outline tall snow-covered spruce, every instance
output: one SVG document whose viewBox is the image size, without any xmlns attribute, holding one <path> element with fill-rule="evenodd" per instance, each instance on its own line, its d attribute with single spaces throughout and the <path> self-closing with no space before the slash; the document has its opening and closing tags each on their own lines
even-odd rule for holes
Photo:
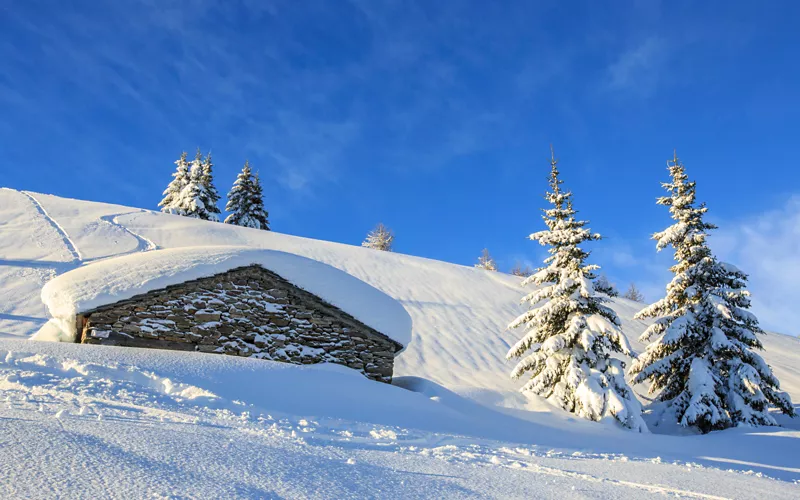
<svg viewBox="0 0 800 500">
<path fill-rule="evenodd" d="M 394 235 L 389 229 L 385 227 L 383 223 L 379 223 L 373 230 L 369 232 L 366 238 L 362 243 L 362 247 L 370 248 L 385 251 L 392 251 L 392 246 L 394 239 Z"/>
<path fill-rule="evenodd" d="M 176 171 L 172 174 L 173 179 L 162 194 L 164 197 L 158 205 L 162 212 L 183 215 L 180 209 L 179 204 L 181 197 L 181 193 L 189 181 L 189 164 L 187 160 L 187 153 L 183 152 L 180 158 L 175 162 L 176 166 Z"/>
<path fill-rule="evenodd" d="M 564 409 L 586 419 L 595 420 L 614 419 L 624 427 L 645 433 L 648 429 L 641 417 L 641 406 L 624 378 L 624 362 L 609 355 L 609 350 L 631 356 L 631 349 L 619 327 L 620 322 L 614 311 L 603 304 L 607 299 L 597 295 L 593 288 L 594 272 L 599 266 L 584 263 L 590 254 L 579 247 L 580 243 L 601 239 L 600 235 L 591 233 L 585 226 L 588 222 L 575 219 L 571 192 L 562 190 L 555 156 L 551 158 L 550 190 L 544 197 L 553 207 L 544 210 L 543 220 L 549 229 L 531 234 L 530 239 L 549 247 L 550 256 L 544 261 L 545 265 L 523 281 L 523 285 L 533 284 L 540 286 L 521 300 L 531 308 L 510 324 L 509 328 L 525 327 L 526 333 L 508 352 L 507 359 L 521 358 L 511 374 L 514 379 L 530 374 L 531 379 L 520 389 L 542 396 Z"/>
<path fill-rule="evenodd" d="M 638 313 L 635 318 L 655 317 L 655 321 L 641 336 L 641 342 L 653 340 L 642 355 L 632 364 L 630 371 L 634 383 L 650 381 L 650 390 L 663 405 L 663 418 L 674 417 L 681 426 L 695 427 L 704 433 L 737 425 L 777 425 L 769 410 L 772 405 L 787 415 L 795 415 L 789 396 L 779 390 L 779 383 L 769 367 L 753 349 L 761 349 L 762 345 L 757 336 L 762 331 L 755 316 L 748 311 L 750 304 L 749 293 L 745 288 L 747 276 L 731 265 L 718 261 L 706 244 L 707 232 L 717 227 L 702 220 L 707 210 L 703 203 L 696 204 L 695 182 L 688 180 L 684 166 L 675 155 L 668 164 L 671 181 L 662 185 L 671 194 L 658 199 L 657 204 L 668 206 L 675 224 L 654 235 L 659 250 L 672 246 L 676 263 L 670 269 L 674 276 L 666 289 L 666 296 Z"/>
<path fill-rule="evenodd" d="M 263 201 L 263 192 L 258 174 L 253 175 L 248 161 L 246 161 L 242 170 L 238 175 L 228 195 L 228 200 L 226 206 L 226 211 L 230 212 L 224 223 L 264 230 L 269 230 L 268 213 L 264 208 Z"/>
</svg>

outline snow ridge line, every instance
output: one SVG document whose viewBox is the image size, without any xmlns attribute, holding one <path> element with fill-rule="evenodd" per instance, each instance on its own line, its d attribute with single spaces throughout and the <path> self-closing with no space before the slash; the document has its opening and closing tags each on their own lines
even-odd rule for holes
<svg viewBox="0 0 800 500">
<path fill-rule="evenodd" d="M 83 260 L 82 256 L 78 248 L 61 225 L 51 216 L 49 214 L 39 201 L 29 192 L 25 191 L 19 191 L 24 195 L 28 197 L 40 213 L 52 226 L 60 234 L 67 249 L 72 254 L 74 263 L 81 263 Z"/>
<path fill-rule="evenodd" d="M 135 238 L 136 238 L 139 244 L 136 251 L 141 252 L 153 251 L 158 249 L 158 247 L 153 241 L 131 230 L 119 222 L 118 218 L 126 215 L 130 215 L 138 213 L 146 213 L 145 209 L 138 211 L 128 212 L 117 214 L 101 216 L 100 219 L 123 230 Z"/>
</svg>

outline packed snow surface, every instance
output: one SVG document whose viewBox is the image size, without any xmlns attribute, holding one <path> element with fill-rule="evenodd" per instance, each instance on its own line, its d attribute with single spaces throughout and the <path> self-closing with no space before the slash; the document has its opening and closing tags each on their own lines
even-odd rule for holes
<svg viewBox="0 0 800 500">
<path fill-rule="evenodd" d="M 642 435 L 575 418 L 534 397 L 516 392 L 523 381 L 511 381 L 505 354 L 522 333 L 505 327 L 524 310 L 517 302 L 525 293 L 516 277 L 425 259 L 117 206 L 0 189 L 0 466 L 0 497 L 308 498 L 351 497 L 640 498 L 647 495 L 698 498 L 799 498 L 800 490 L 800 419 L 776 418 L 783 427 L 739 428 L 698 436 L 679 428 L 650 428 L 653 434 Z M 120 298 L 137 286 L 129 276 L 118 289 L 95 272 L 105 265 L 111 278 L 131 271 L 116 268 L 121 261 L 146 267 L 169 262 L 172 255 L 196 256 L 204 254 L 227 259 L 264 259 L 263 264 L 366 322 L 386 320 L 377 330 L 407 339 L 396 362 L 394 386 L 369 381 L 353 370 L 331 365 L 299 366 L 217 355 L 27 341 L 50 319 L 41 294 L 48 281 L 67 297 L 46 299 L 59 317 L 98 300 Z M 795 402 L 800 401 L 800 340 L 767 333 L 762 354 Z M 612 302 L 634 351 L 644 349 L 636 340 L 647 324 L 631 319 L 642 305 L 621 299 Z M 151 284 L 198 268 L 194 266 L 145 275 Z M 81 275 L 102 285 L 81 287 Z M 646 389 L 636 386 L 640 398 L 646 403 Z M 373 307 L 386 308 L 372 317 Z"/>
</svg>

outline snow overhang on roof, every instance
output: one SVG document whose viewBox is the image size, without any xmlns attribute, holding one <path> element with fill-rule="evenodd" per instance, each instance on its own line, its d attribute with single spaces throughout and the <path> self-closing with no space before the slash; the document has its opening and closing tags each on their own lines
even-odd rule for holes
<svg viewBox="0 0 800 500">
<path fill-rule="evenodd" d="M 57 277 L 46 284 L 42 290 L 42 298 L 53 319 L 50 323 L 59 331 L 51 336 L 68 342 L 75 338 L 75 318 L 77 314 L 133 297 L 140 294 L 189 281 L 222 273 L 232 269 L 252 265 L 259 265 L 274 272 L 293 284 L 315 295 L 344 311 L 363 323 L 404 346 L 411 341 L 411 318 L 401 304 L 383 292 L 340 270 L 317 261 L 285 252 L 230 246 L 211 246 L 168 249 L 137 253 L 100 261 L 80 267 Z"/>
</svg>

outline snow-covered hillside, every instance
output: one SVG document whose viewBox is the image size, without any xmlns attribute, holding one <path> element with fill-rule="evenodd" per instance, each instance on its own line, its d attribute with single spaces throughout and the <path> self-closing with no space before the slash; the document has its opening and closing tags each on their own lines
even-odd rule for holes
<svg viewBox="0 0 800 500">
<path fill-rule="evenodd" d="M 539 399 L 519 394 L 504 354 L 521 333 L 504 329 L 522 310 L 517 301 L 524 294 L 516 277 L 426 259 L 162 214 L 139 209 L 0 189 L 0 361 L 0 449 L 4 449 L 0 479 L 11 496 L 27 496 L 113 490 L 120 496 L 402 496 L 581 497 L 641 497 L 643 493 L 669 493 L 701 498 L 791 498 L 800 495 L 800 419 L 779 419 L 785 428 L 734 429 L 703 436 L 641 435 L 573 418 Z M 338 269 L 384 293 L 393 323 L 384 329 L 406 330 L 409 341 L 395 363 L 396 387 L 370 382 L 354 372 L 334 366 L 302 367 L 220 356 L 27 341 L 49 318 L 41 297 L 43 285 L 56 276 L 106 258 L 178 247 L 189 253 L 210 246 L 238 246 L 296 255 Z M 800 340 L 770 333 L 763 338 L 765 358 L 795 402 L 800 401 Z M 640 305 L 619 298 L 613 305 L 635 350 L 643 349 L 636 339 L 646 325 L 631 319 Z M 358 316 L 358 294 L 349 287 L 322 292 Z"/>
</svg>

